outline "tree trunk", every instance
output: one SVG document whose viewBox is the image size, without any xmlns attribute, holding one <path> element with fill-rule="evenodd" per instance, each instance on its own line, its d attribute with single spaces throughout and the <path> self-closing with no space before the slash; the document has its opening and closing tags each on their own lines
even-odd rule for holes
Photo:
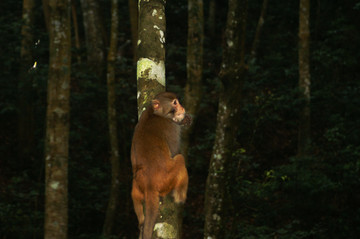
<svg viewBox="0 0 360 239">
<path fill-rule="evenodd" d="M 247 12 L 247 0 L 229 0 L 229 8 L 225 33 L 225 40 L 226 44 L 223 55 L 222 67 L 219 76 L 221 80 L 222 86 L 220 93 L 217 120 L 216 136 L 213 151 L 210 162 L 208 178 L 207 179 L 205 195 L 205 219 L 204 238 L 220 239 L 223 238 L 224 212 L 224 204 L 225 200 L 227 168 L 232 155 L 232 151 L 237 132 L 241 100 L 241 94 L 242 86 L 247 70 L 245 63 L 244 51 L 245 39 L 245 31 Z"/>
<path fill-rule="evenodd" d="M 34 10 L 33 12 L 35 1 L 33 0 L 23 0 L 23 9 L 22 18 L 23 24 L 21 30 L 21 44 L 20 59 L 21 57 L 18 88 L 18 104 L 19 109 L 18 120 L 18 146 L 19 158 L 22 160 L 29 161 L 29 159 L 34 157 L 35 142 L 34 137 L 34 100 L 35 91 L 33 87 L 33 78 L 31 73 L 32 67 L 34 63 L 33 54 L 34 34 L 33 36 L 34 18 Z"/>
<path fill-rule="evenodd" d="M 304 105 L 301 113 L 299 119 L 298 146 L 298 155 L 303 156 L 308 154 L 311 142 L 310 119 L 310 83 L 311 85 L 310 76 L 309 56 L 310 52 L 309 45 L 310 32 L 309 27 L 309 23 L 310 7 L 309 0 L 300 0 L 299 19 L 299 87 L 301 96 L 300 97 L 304 99 Z"/>
<path fill-rule="evenodd" d="M 215 36 L 216 26 L 216 0 L 210 0 L 209 5 L 208 25 L 209 36 L 213 38 Z"/>
<path fill-rule="evenodd" d="M 81 63 L 81 57 L 79 53 L 80 51 L 80 43 L 79 32 L 77 16 L 76 8 L 74 0 L 72 0 L 71 3 L 72 15 L 72 19 L 74 31 L 75 41 L 75 46 L 77 51 L 76 54 L 77 63 Z"/>
<path fill-rule="evenodd" d="M 108 238 L 112 233 L 113 226 L 118 206 L 119 200 L 120 202 L 119 195 L 120 194 L 119 187 L 120 165 L 119 156 L 119 152 L 117 132 L 118 132 L 116 112 L 116 102 L 115 79 L 115 65 L 117 48 L 118 32 L 118 0 L 111 0 L 111 26 L 110 47 L 108 53 L 107 77 L 108 95 L 108 117 L 109 133 L 111 152 L 110 158 L 111 168 L 111 176 L 112 174 L 110 194 L 108 205 L 106 212 L 104 225 L 103 230 L 103 235 Z"/>
<path fill-rule="evenodd" d="M 141 114 L 145 109 L 146 105 L 159 93 L 165 91 L 165 34 L 166 30 L 165 7 L 165 0 L 139 0 L 139 20 L 137 50 L 138 59 L 137 64 L 137 86 L 138 90 L 137 94 L 138 108 L 138 113 L 139 119 Z"/>
<path fill-rule="evenodd" d="M 85 33 L 87 54 L 87 61 L 89 66 L 97 76 L 97 77 L 101 78 L 103 75 L 105 67 L 105 32 L 103 22 L 100 16 L 100 12 L 99 7 L 98 0 L 80 0 L 81 4 L 83 16 L 84 29 Z"/>
<path fill-rule="evenodd" d="M 204 30 L 203 7 L 203 0 L 188 0 L 188 28 L 187 51 L 187 80 L 185 88 L 185 98 L 184 103 L 187 113 L 191 114 L 193 119 L 193 124 L 186 128 L 182 129 L 182 152 L 186 159 L 187 158 L 189 145 L 190 136 L 193 130 L 193 126 L 195 125 L 196 116 L 199 108 L 200 100 L 202 96 L 202 85 L 201 83 L 203 67 L 203 48 Z"/>
<path fill-rule="evenodd" d="M 166 30 L 165 7 L 165 0 L 139 0 L 139 21 L 138 33 L 139 39 L 137 43 L 138 50 L 137 53 L 138 58 L 137 65 L 137 87 L 138 91 L 137 95 L 138 103 L 138 113 L 139 117 L 146 107 L 157 93 L 165 91 L 165 34 Z M 175 203 L 170 194 L 161 200 L 162 203 L 159 206 L 159 215 L 156 222 L 154 230 L 153 238 L 180 238 L 181 226 L 181 208 Z"/>
<path fill-rule="evenodd" d="M 50 21 L 50 13 L 49 4 L 49 0 L 42 0 L 42 5 L 43 9 L 44 17 L 45 22 L 47 31 L 49 34 L 50 23 L 49 25 Z"/>
<path fill-rule="evenodd" d="M 53 239 L 53 238 L 62 239 L 67 238 L 68 210 L 68 153 L 69 131 L 69 112 L 70 90 L 71 52 L 70 2 L 70 0 L 65 0 L 61 1 L 55 0 L 49 0 L 50 19 L 49 30 L 49 67 L 48 90 L 47 104 L 46 125 L 45 160 L 45 215 L 44 238 Z"/>
<path fill-rule="evenodd" d="M 128 0 L 129 8 L 130 23 L 131 29 L 131 38 L 133 53 L 133 58 L 135 64 L 137 58 L 136 53 L 137 44 L 138 38 L 138 7 L 137 0 Z"/>
<path fill-rule="evenodd" d="M 260 38 L 263 26 L 265 21 L 265 17 L 268 3 L 268 0 L 263 0 L 262 7 L 260 15 L 256 29 L 254 38 L 251 50 L 251 59 L 254 60 L 257 54 L 257 50 L 259 43 Z"/>
</svg>

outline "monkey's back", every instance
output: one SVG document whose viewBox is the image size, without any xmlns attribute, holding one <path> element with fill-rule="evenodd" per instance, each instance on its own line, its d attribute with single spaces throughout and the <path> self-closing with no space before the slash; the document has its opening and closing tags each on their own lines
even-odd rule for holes
<svg viewBox="0 0 360 239">
<path fill-rule="evenodd" d="M 148 175 L 154 175 L 149 170 L 156 171 L 158 176 L 162 170 L 166 174 L 167 164 L 166 160 L 171 160 L 172 157 L 179 153 L 180 130 L 180 126 L 168 119 L 151 113 L 151 107 L 144 111 L 135 129 L 132 143 L 131 158 L 134 176 L 140 173 L 145 177 Z"/>
</svg>

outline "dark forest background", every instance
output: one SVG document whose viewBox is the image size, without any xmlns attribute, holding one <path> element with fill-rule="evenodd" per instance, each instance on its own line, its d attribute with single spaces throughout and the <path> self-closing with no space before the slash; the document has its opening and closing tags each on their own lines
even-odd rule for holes
<svg viewBox="0 0 360 239">
<path fill-rule="evenodd" d="M 236 146 L 227 174 L 226 193 L 224 238 L 358 238 L 360 234 L 360 33 L 360 4 L 359 0 L 339 1 L 312 0 L 310 10 L 311 138 L 311 155 L 304 157 L 296 157 L 299 115 L 304 103 L 298 96 L 298 41 L 299 1 L 269 1 L 256 59 L 248 63 L 249 73 L 244 84 L 241 119 L 238 123 Z M 23 113 L 19 109 L 19 85 L 22 0 L 1 0 L 0 5 L 0 212 L 0 238 L 42 238 L 44 215 L 44 144 L 49 45 L 41 1 L 36 1 L 33 52 L 33 64 L 29 65 L 28 76 L 31 81 L 28 100 L 33 104 L 31 147 L 24 158 L 23 146 L 19 137 L 19 120 Z M 82 61 L 72 60 L 69 174 L 69 238 L 101 238 L 110 187 L 109 140 L 107 120 L 107 97 L 106 78 L 95 77 L 87 64 L 80 1 L 74 1 L 77 12 L 81 45 L 79 49 L 73 48 L 73 56 L 79 57 Z M 188 197 L 185 207 L 183 225 L 184 238 L 202 238 L 204 227 L 204 192 L 215 134 L 219 87 L 219 75 L 227 11 L 226 1 L 216 0 L 216 24 L 214 34 L 208 28 L 209 0 L 204 0 L 205 28 L 203 77 L 203 94 L 198 117 L 192 137 L 187 164 L 190 179 Z M 137 121 L 136 90 L 136 65 L 133 60 L 128 1 L 120 0 L 119 45 L 116 64 L 116 85 L 121 171 L 121 200 L 115 224 L 115 238 L 137 238 L 137 223 L 130 196 L 131 184 L 130 146 L 133 130 Z M 167 1 L 166 12 L 167 23 L 166 58 L 167 89 L 183 97 L 186 80 L 187 1 Z M 249 1 L 246 33 L 247 41 L 246 49 L 250 49 L 260 12 L 262 0 Z M 108 37 L 110 28 L 110 1 L 99 0 L 104 25 Z"/>
</svg>

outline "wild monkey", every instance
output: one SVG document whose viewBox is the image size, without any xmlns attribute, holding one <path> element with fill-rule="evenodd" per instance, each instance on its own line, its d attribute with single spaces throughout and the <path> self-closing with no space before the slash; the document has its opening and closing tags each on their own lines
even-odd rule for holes
<svg viewBox="0 0 360 239">
<path fill-rule="evenodd" d="M 156 219 L 158 214 L 159 202 L 159 197 L 164 196 L 171 192 L 176 203 L 185 203 L 188 185 L 188 174 L 185 165 L 185 158 L 179 153 L 180 147 L 180 125 L 187 125 L 191 123 L 191 117 L 185 113 L 185 109 L 181 105 L 175 94 L 168 92 L 164 92 L 157 95 L 141 116 L 134 133 L 131 150 L 131 158 L 133 173 L 132 197 L 135 211 L 138 219 L 140 232 L 139 239 L 151 239 Z M 143 210 L 143 202 L 145 202 L 145 216 Z"/>
</svg>

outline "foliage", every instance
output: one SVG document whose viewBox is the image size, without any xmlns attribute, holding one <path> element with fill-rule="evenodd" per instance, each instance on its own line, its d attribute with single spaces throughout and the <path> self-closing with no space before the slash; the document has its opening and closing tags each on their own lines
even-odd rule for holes
<svg viewBox="0 0 360 239">
<path fill-rule="evenodd" d="M 38 189 L 41 188 L 41 184 L 31 179 L 29 172 L 23 171 L 22 173 L 9 179 L 7 188 L 5 192 L 2 192 L 2 197 L 0 203 L 0 235 L 6 235 L 5 232 L 15 238 L 28 238 L 30 234 L 37 237 L 41 237 L 42 233 L 42 224 L 37 223 L 43 221 L 43 202 L 41 199 L 43 195 Z"/>
</svg>

